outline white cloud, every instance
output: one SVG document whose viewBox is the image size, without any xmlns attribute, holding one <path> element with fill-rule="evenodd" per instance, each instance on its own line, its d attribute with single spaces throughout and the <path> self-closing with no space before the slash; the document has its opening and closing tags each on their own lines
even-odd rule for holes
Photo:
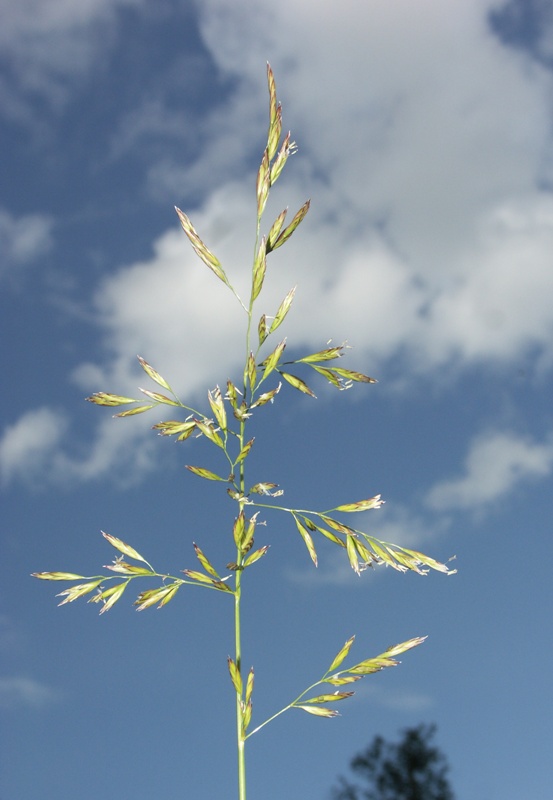
<svg viewBox="0 0 553 800">
<path fill-rule="evenodd" d="M 133 397 L 141 397 L 138 387 L 158 389 L 138 366 L 136 355 L 141 355 L 169 380 L 184 402 L 195 402 L 201 389 L 202 409 L 206 404 L 206 391 L 217 381 L 223 386 L 232 373 L 240 364 L 244 351 L 244 310 L 228 290 L 195 255 L 176 220 L 175 227 L 156 242 L 152 259 L 120 270 L 101 284 L 94 299 L 94 307 L 99 326 L 104 331 L 107 356 L 104 364 L 83 363 L 74 371 L 73 380 L 86 392 L 109 391 Z M 54 482 L 72 485 L 75 480 L 90 481 L 115 471 L 123 485 L 132 483 L 155 465 L 156 438 L 149 428 L 160 419 L 171 418 L 171 411 L 156 410 L 155 420 L 151 414 L 129 420 L 113 420 L 107 409 L 96 409 L 101 418 L 94 428 L 92 442 L 86 448 L 77 442 L 67 447 L 69 421 L 59 412 L 46 407 L 26 413 L 6 429 L 0 441 L 0 475 L 5 484 L 16 478 L 37 485 Z M 229 223 L 229 216 L 240 223 L 250 209 L 239 186 L 231 185 L 214 194 L 206 211 L 198 213 L 193 217 L 214 250 L 221 249 L 231 261 L 242 262 L 247 248 L 239 233 Z M 236 284 L 245 297 L 244 271 L 238 272 Z M 273 301 L 273 313 L 290 287 Z"/>
<path fill-rule="evenodd" d="M 26 413 L 16 422 L 6 428 L 0 441 L 0 473 L 4 484 L 17 477 L 27 482 L 43 482 L 42 475 L 51 469 L 50 458 L 52 453 L 58 446 L 66 428 L 66 423 L 63 416 L 59 412 L 43 407 Z"/>
<path fill-rule="evenodd" d="M 53 243 L 52 234 L 53 220 L 48 216 L 41 214 L 29 214 L 16 218 L 6 210 L 0 209 L 0 278 L 17 268 L 36 260 L 50 249 Z"/>
<path fill-rule="evenodd" d="M 472 252 L 464 253 L 455 278 L 436 297 L 429 310 L 429 322 L 425 335 L 426 350 L 433 360 L 445 362 L 456 357 L 465 362 L 494 359 L 507 362 L 518 358 L 535 346 L 552 355 L 551 346 L 553 339 L 553 315 L 549 298 L 553 293 L 553 272 L 551 261 L 553 249 L 553 197 L 536 193 L 498 206 L 482 221 L 480 234 L 473 239 Z"/>
<path fill-rule="evenodd" d="M 31 678 L 20 676 L 0 678 L 0 708 L 7 709 L 26 707 L 38 709 L 57 701 L 60 696 L 59 692 L 36 680 Z"/>
<path fill-rule="evenodd" d="M 509 363 L 528 353 L 537 353 L 545 364 L 553 363 L 553 307 L 547 301 L 552 289 L 553 198 L 538 185 L 546 174 L 551 144 L 549 99 L 553 85 L 553 75 L 518 52 L 503 46 L 488 26 L 487 13 L 498 4 L 489 0 L 455 0 L 446 6 L 438 0 L 358 3 L 348 1 L 345 8 L 328 1 L 271 4 L 238 0 L 230 11 L 222 0 L 205 0 L 200 9 L 203 36 L 220 68 L 238 78 L 234 94 L 223 106 L 214 108 L 203 128 L 204 150 L 197 163 L 180 167 L 161 162 L 150 169 L 149 182 L 185 184 L 211 191 L 218 179 L 221 186 L 244 165 L 244 155 L 257 140 L 266 106 L 263 62 L 270 57 L 283 103 L 285 126 L 291 124 L 301 150 L 283 177 L 284 204 L 303 201 L 306 190 L 313 194 L 312 210 L 290 253 L 292 268 L 278 266 L 294 284 L 300 276 L 305 292 L 300 320 L 291 321 L 291 332 L 303 342 L 316 345 L 323 336 L 347 336 L 380 372 L 396 356 L 402 356 L 406 373 L 426 372 L 447 366 L 458 368 L 481 361 Z M 203 205 L 204 220 L 209 230 L 212 202 Z M 252 43 L 246 55 L 242 45 L 245 38 Z"/>
<path fill-rule="evenodd" d="M 101 419 L 94 429 L 94 439 L 92 445 L 78 455 L 68 454 L 66 450 L 59 448 L 55 458 L 55 468 L 51 480 L 68 483 L 95 480 L 108 474 L 112 475 L 115 483 L 122 487 L 130 486 L 142 478 L 156 466 L 156 441 L 151 429 L 152 421 L 147 419 L 135 420 L 129 425 L 123 420 L 113 420 L 109 414 Z M 99 414 L 107 409 L 98 409 Z"/>
<path fill-rule="evenodd" d="M 553 469 L 553 443 L 551 439 L 544 443 L 533 441 L 513 432 L 502 432 L 498 431 L 485 433 L 472 442 L 465 463 L 464 473 L 459 477 L 439 482 L 428 492 L 426 503 L 430 508 L 440 511 L 459 509 L 476 509 L 498 500 L 507 495 L 516 493 L 520 482 L 547 477 Z"/>
<path fill-rule="evenodd" d="M 14 423 L 6 428 L 0 440 L 0 476 L 5 486 L 18 479 L 37 489 L 52 484 L 69 487 L 80 481 L 86 482 L 100 478 L 110 473 L 121 487 L 132 485 L 155 467 L 155 438 L 150 429 L 152 422 L 148 420 L 133 420 L 134 424 L 129 425 L 104 415 L 93 429 L 93 442 L 88 444 L 75 440 L 69 448 L 69 424 L 65 416 L 55 410 L 43 407 L 25 413 Z"/>
<path fill-rule="evenodd" d="M 218 256 L 241 294 L 246 295 L 255 221 L 254 174 L 242 174 L 266 127 L 265 59 L 272 61 L 284 110 L 284 125 L 291 125 L 300 147 L 275 189 L 267 219 L 289 204 L 291 214 L 312 193 L 312 211 L 289 243 L 269 258 L 269 270 L 258 313 L 273 314 L 290 287 L 299 284 L 294 306 L 282 330 L 293 347 L 318 348 L 330 338 L 352 342 L 356 366 L 391 385 L 391 363 L 407 378 L 431 371 L 434 377 L 481 362 L 508 365 L 532 353 L 548 368 L 553 362 L 553 269 L 553 198 L 538 187 L 551 149 L 550 102 L 553 76 L 518 52 L 502 46 L 487 25 L 487 14 L 496 4 L 490 0 L 434 0 L 332 4 L 329 0 L 301 3 L 236 0 L 231 9 L 223 0 L 204 0 L 199 10 L 204 39 L 220 69 L 235 78 L 233 95 L 209 112 L 200 129 L 203 153 L 193 165 L 153 164 L 148 176 L 152 187 L 175 180 L 207 190 L 197 208 L 186 208 L 203 239 Z M 79 366 L 73 378 L 89 392 L 101 389 L 132 394 L 144 377 L 136 367 L 136 353 L 146 357 L 189 402 L 239 369 L 244 355 L 243 312 L 222 284 L 196 259 L 175 219 L 175 226 L 155 240 L 152 257 L 123 267 L 100 284 L 95 300 L 96 319 L 106 347 L 101 362 Z M 87 3 L 62 23 L 64 5 L 51 1 L 31 24 L 18 11 L 11 23 L 17 42 L 34 41 L 41 31 L 59 31 L 76 42 L 92 18 L 109 18 L 117 2 Z M 124 451 L 130 454 L 134 433 L 118 433 L 128 446 L 117 448 L 101 425 L 92 452 L 74 473 L 84 479 L 103 474 Z M 156 118 L 155 126 L 172 129 L 175 120 Z M 139 445 L 144 470 L 152 456 Z"/>
<path fill-rule="evenodd" d="M 136 354 L 141 355 L 166 377 L 178 393 L 185 393 L 189 399 L 201 388 L 207 390 L 215 379 L 224 384 L 231 370 L 240 364 L 244 351 L 245 312 L 229 291 L 195 255 L 176 219 L 175 227 L 155 241 L 153 258 L 124 268 L 103 281 L 94 299 L 96 318 L 104 333 L 108 359 L 104 365 L 82 365 L 75 373 L 76 381 L 88 390 L 99 390 L 99 381 L 112 391 L 136 393 L 136 384 L 148 386 L 148 379 L 137 365 Z M 234 227 L 244 216 L 245 200 L 240 186 L 228 186 L 213 195 L 207 208 L 193 215 L 193 222 L 214 251 L 240 263 L 245 246 Z M 245 297 L 243 267 L 230 276 Z"/>
</svg>

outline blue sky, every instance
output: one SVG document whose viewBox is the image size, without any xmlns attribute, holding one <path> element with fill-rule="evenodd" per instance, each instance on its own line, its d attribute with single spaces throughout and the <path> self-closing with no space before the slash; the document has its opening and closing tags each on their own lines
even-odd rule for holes
<svg viewBox="0 0 553 800">
<path fill-rule="evenodd" d="M 3 586 L 0 619 L 0 716 L 2 729 L 0 796 L 17 800 L 169 796 L 235 796 L 233 696 L 225 661 L 233 646 L 231 603 L 215 592 L 181 591 L 167 608 L 136 613 L 129 595 L 103 616 L 82 600 L 57 609 L 55 593 L 64 586 L 31 580 L 30 572 L 61 569 L 92 576 L 115 555 L 100 530 L 129 542 L 162 572 L 194 567 L 194 540 L 221 566 L 234 557 L 230 526 L 234 512 L 220 487 L 185 472 L 185 463 L 216 464 L 202 440 L 175 444 L 149 431 L 158 416 L 113 420 L 109 411 L 83 402 L 95 390 L 134 396 L 145 380 L 135 354 L 145 357 L 193 405 L 241 369 L 243 313 L 221 283 L 194 256 L 172 207 L 184 209 L 240 289 L 249 274 L 255 229 L 255 175 L 265 143 L 268 107 L 265 62 L 273 64 L 285 122 L 299 146 L 271 195 L 268 217 L 312 199 L 310 214 L 289 243 L 272 256 L 261 308 L 271 314 L 292 285 L 299 288 L 283 329 L 292 354 L 302 355 L 345 340 L 353 347 L 345 364 L 380 381 L 337 394 L 315 380 L 316 401 L 287 387 L 256 421 L 252 473 L 283 486 L 287 505 L 321 509 L 381 493 L 387 504 L 356 519 L 366 532 L 446 560 L 456 554 L 457 576 L 401 574 L 383 568 L 359 576 L 321 544 L 317 571 L 291 523 L 271 516 L 255 543 L 272 545 L 268 555 L 245 575 L 244 658 L 257 671 L 253 721 L 261 722 L 319 676 L 347 637 L 357 634 L 352 659 L 361 660 L 412 636 L 429 635 L 424 645 L 404 656 L 402 666 L 365 679 L 334 721 L 291 711 L 249 740 L 249 789 L 252 798 L 324 798 L 353 755 L 378 734 L 393 738 L 404 727 L 435 721 L 459 800 L 549 800 L 551 780 L 551 612 L 553 388 L 553 15 L 548 2 L 472 0 L 371 0 L 367 2 L 212 0 L 2 0 L 1 46 L 2 183 L 0 189 L 0 261 L 3 395 L 0 440 Z"/>
</svg>

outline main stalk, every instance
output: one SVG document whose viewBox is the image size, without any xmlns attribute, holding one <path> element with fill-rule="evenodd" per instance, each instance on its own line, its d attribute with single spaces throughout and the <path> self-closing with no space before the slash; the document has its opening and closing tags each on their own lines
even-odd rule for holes
<svg viewBox="0 0 553 800">
<path fill-rule="evenodd" d="M 236 695 L 236 722 L 237 742 L 238 764 L 238 784 L 239 790 L 238 794 L 239 800 L 246 800 L 246 780 L 245 757 L 245 740 L 243 726 L 242 699 L 237 690 Z M 235 661 L 239 674 L 242 674 L 241 641 L 241 621 L 240 614 L 241 592 L 241 570 L 236 570 L 235 593 Z"/>
</svg>

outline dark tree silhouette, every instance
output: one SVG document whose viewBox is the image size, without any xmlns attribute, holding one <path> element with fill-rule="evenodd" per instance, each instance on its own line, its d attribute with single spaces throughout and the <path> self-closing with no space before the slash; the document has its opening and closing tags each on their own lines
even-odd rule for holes
<svg viewBox="0 0 553 800">
<path fill-rule="evenodd" d="M 364 787 L 350 783 L 344 778 L 340 777 L 340 786 L 334 789 L 332 795 L 333 800 L 454 800 L 454 795 L 446 776 L 449 768 L 446 758 L 440 750 L 430 744 L 437 728 L 433 725 L 421 725 L 416 728 L 406 729 L 399 744 L 387 742 L 378 735 L 365 751 L 354 757 L 350 765 L 355 777 L 363 783 Z"/>
</svg>

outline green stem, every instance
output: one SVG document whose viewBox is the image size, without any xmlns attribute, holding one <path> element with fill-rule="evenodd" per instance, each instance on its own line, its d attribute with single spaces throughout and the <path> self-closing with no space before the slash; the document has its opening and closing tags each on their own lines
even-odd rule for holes
<svg viewBox="0 0 553 800">
<path fill-rule="evenodd" d="M 246 800 L 246 776 L 245 753 L 245 734 L 243 722 L 242 704 L 243 700 L 241 693 L 236 691 L 236 722 L 238 766 L 238 794 L 239 800 Z M 238 672 L 242 676 L 241 620 L 241 584 L 242 570 L 237 568 L 235 580 L 235 661 Z M 239 442 L 240 450 L 244 447 L 246 428 L 246 420 L 241 420 L 240 425 Z M 243 496 L 245 489 L 245 468 L 243 460 L 240 464 L 239 485 Z M 236 563 L 241 568 L 244 557 L 240 547 L 237 547 L 237 554 Z M 244 397 L 246 397 L 247 383 L 244 377 Z M 243 503 L 240 503 L 239 513 L 243 510 Z M 251 322 L 251 310 L 248 317 Z"/>
<path fill-rule="evenodd" d="M 236 722 L 238 769 L 238 794 L 239 800 L 246 800 L 245 732 L 243 722 L 243 698 L 237 690 L 236 695 Z M 235 582 L 235 662 L 239 675 L 242 675 L 241 624 L 241 582 L 242 570 L 237 568 Z M 248 367 L 250 351 L 251 328 L 253 309 L 253 282 L 248 309 L 240 300 L 248 315 L 248 320 L 246 332 L 246 348 L 243 378 L 243 396 L 245 400 L 248 396 Z M 246 438 L 246 422 L 243 418 L 240 422 L 240 431 L 238 436 L 240 452 L 243 448 Z M 245 492 L 245 471 L 244 460 L 240 463 L 239 486 L 242 497 Z M 254 263 L 258 246 L 260 231 L 260 217 L 257 221 L 256 240 L 254 248 Z M 241 567 L 244 560 L 244 554 L 238 546 L 236 564 Z M 240 503 L 239 512 L 243 510 L 244 503 Z"/>
<path fill-rule="evenodd" d="M 238 792 L 239 800 L 246 800 L 246 779 L 245 756 L 245 740 L 243 728 L 242 705 L 242 698 L 237 691 L 236 696 L 236 719 L 237 741 L 238 767 Z M 241 591 L 241 570 L 236 571 L 235 596 L 235 662 L 240 675 L 241 673 L 241 620 L 240 613 Z"/>
</svg>

